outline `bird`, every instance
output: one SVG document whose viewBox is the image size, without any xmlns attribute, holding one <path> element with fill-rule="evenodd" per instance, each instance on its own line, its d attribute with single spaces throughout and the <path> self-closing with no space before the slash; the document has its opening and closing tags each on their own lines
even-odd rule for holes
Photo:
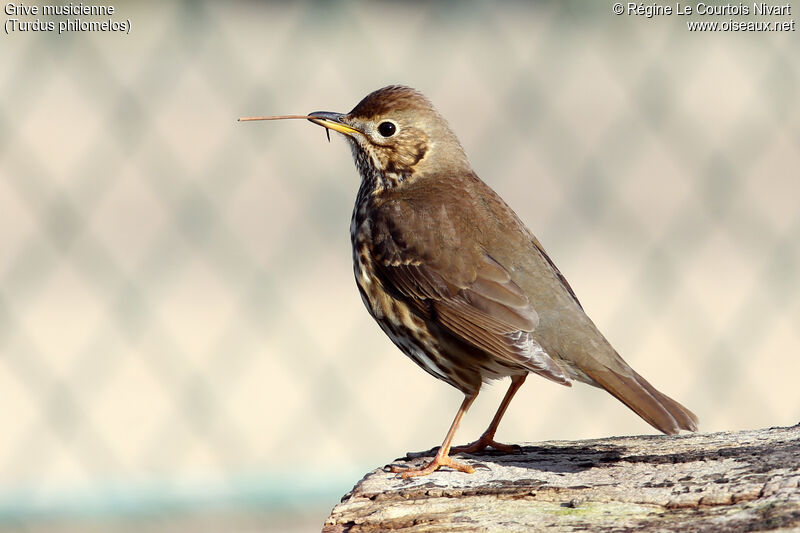
<svg viewBox="0 0 800 533">
<path fill-rule="evenodd" d="M 651 385 L 623 360 L 584 311 L 572 288 L 538 240 L 506 202 L 475 173 L 458 138 L 427 97 L 413 88 L 392 84 L 367 94 L 349 113 L 319 111 L 303 115 L 264 118 L 302 118 L 343 135 L 348 142 L 361 179 L 350 224 L 355 280 L 364 305 L 383 331 L 400 350 L 427 373 L 459 390 L 465 396 L 439 449 L 431 460 L 418 467 L 390 467 L 404 478 L 427 475 L 443 467 L 472 474 L 473 466 L 452 459 L 451 453 L 478 453 L 488 447 L 511 453 L 516 447 L 494 441 L 497 428 L 514 396 L 531 372 L 567 387 L 576 381 L 604 389 L 665 435 L 697 430 L 698 419 L 692 412 Z M 509 387 L 486 431 L 473 443 L 450 449 L 459 423 L 487 381 L 510 377 Z"/>
</svg>

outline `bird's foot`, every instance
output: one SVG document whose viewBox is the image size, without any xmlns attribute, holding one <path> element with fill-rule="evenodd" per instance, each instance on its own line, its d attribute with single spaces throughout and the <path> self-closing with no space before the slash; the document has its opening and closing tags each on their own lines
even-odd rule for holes
<svg viewBox="0 0 800 533">
<path fill-rule="evenodd" d="M 452 453 L 467 453 L 472 454 L 480 452 L 490 447 L 496 450 L 507 453 L 517 453 L 521 448 L 517 445 L 510 445 L 497 442 L 493 439 L 493 435 L 489 435 L 485 433 L 477 440 L 467 445 L 453 447 L 451 450 Z"/>
<path fill-rule="evenodd" d="M 467 473 L 473 473 L 474 469 L 472 466 L 454 461 L 449 455 L 443 455 L 438 452 L 433 459 L 424 466 L 416 467 L 405 467 L 391 466 L 390 469 L 393 473 L 399 473 L 403 479 L 428 475 L 434 472 L 443 466 L 459 471 Z"/>
</svg>

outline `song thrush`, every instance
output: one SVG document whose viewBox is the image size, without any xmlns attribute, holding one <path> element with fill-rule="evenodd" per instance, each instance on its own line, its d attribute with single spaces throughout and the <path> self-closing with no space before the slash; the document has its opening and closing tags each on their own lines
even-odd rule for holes
<svg viewBox="0 0 800 533">
<path fill-rule="evenodd" d="M 476 452 L 490 446 L 504 451 L 511 448 L 494 441 L 495 431 L 509 403 L 530 372 L 568 386 L 575 380 L 604 388 L 658 430 L 668 434 L 697 429 L 696 415 L 659 391 L 634 371 L 617 353 L 584 312 L 571 287 L 539 243 L 510 207 L 473 172 L 463 148 L 447 123 L 421 93 L 405 86 L 389 86 L 368 94 L 350 113 L 316 112 L 304 116 L 316 124 L 343 134 L 349 142 L 361 180 L 350 226 L 356 282 L 367 309 L 392 341 L 424 371 L 464 392 L 465 397 L 437 454 L 425 467 L 401 470 L 404 477 L 428 474 L 443 466 L 470 473 L 474 468 L 452 460 L 449 454 L 454 432 L 485 381 L 510 376 L 511 384 L 489 427 L 476 442 L 453 451 Z"/>
</svg>

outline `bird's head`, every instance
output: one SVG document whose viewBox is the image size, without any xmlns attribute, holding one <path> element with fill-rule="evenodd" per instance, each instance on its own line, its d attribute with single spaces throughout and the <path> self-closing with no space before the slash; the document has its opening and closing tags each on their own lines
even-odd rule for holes
<svg viewBox="0 0 800 533">
<path fill-rule="evenodd" d="M 432 176 L 442 172 L 460 172 L 470 168 L 466 156 L 458 140 L 443 117 L 437 112 L 427 98 L 414 89 L 403 86 L 388 86 L 370 93 L 347 114 L 328 112 L 309 113 L 309 120 L 328 129 L 344 134 L 350 143 L 357 166 L 363 180 L 372 183 L 376 189 L 392 188 L 425 176 Z"/>
</svg>

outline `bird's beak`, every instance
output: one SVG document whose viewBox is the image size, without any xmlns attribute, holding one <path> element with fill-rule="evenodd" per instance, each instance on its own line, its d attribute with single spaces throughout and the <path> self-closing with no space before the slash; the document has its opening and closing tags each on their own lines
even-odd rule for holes
<svg viewBox="0 0 800 533">
<path fill-rule="evenodd" d="M 324 127 L 347 135 L 358 134 L 362 132 L 349 126 L 343 123 L 342 118 L 346 115 L 341 113 L 318 111 L 320 112 L 312 112 L 307 116 L 312 117 L 307 120 Z"/>
</svg>

